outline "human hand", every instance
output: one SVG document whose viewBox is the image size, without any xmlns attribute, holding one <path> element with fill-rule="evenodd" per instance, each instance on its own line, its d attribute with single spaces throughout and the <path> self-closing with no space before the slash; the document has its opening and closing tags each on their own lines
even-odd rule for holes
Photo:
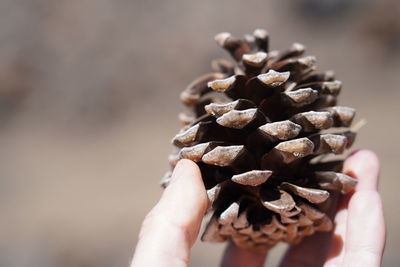
<svg viewBox="0 0 400 267">
<path fill-rule="evenodd" d="M 352 154 L 345 162 L 343 171 L 359 180 L 354 193 L 338 197 L 338 206 L 332 205 L 331 215 L 334 219 L 335 225 L 333 233 L 317 233 L 305 239 L 299 244 L 290 248 L 281 263 L 281 267 L 346 266 L 356 266 L 371 267 L 380 266 L 385 242 L 385 229 L 381 197 L 378 192 L 379 166 L 378 160 L 374 153 L 364 150 Z M 152 266 L 188 266 L 190 255 L 190 250 L 197 238 L 203 216 L 209 205 L 206 192 L 197 165 L 188 160 L 181 160 L 175 168 L 170 184 L 165 190 L 159 202 L 148 214 L 143 222 L 131 267 Z M 227 248 L 221 264 L 224 267 L 258 267 L 263 266 L 266 255 L 237 247 L 230 242 Z"/>
</svg>

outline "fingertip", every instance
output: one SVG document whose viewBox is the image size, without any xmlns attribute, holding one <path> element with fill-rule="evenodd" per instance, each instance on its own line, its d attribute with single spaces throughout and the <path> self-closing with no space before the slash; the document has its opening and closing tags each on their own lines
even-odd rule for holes
<svg viewBox="0 0 400 267">
<path fill-rule="evenodd" d="M 379 174 L 380 168 L 380 164 L 379 160 L 377 156 L 373 151 L 365 149 L 361 149 L 363 150 L 358 150 L 350 154 L 350 156 L 346 159 L 344 167 L 345 171 L 348 169 L 351 170 L 355 168 L 358 171 L 362 173 L 366 173 L 371 174 L 376 176 Z M 362 168 L 358 167 L 362 166 Z"/>
<path fill-rule="evenodd" d="M 143 223 L 140 236 L 132 266 L 187 266 L 190 254 L 190 250 L 196 239 L 200 228 L 201 222 L 207 207 L 208 201 L 200 170 L 196 164 L 189 160 L 180 160 L 177 164 L 174 170 L 169 184 L 163 193 L 159 201 L 146 217 Z"/>
<path fill-rule="evenodd" d="M 177 180 L 178 178 L 189 174 L 190 175 L 196 177 L 201 175 L 199 168 L 196 163 L 190 160 L 186 159 L 182 159 L 177 162 L 177 163 L 172 173 L 170 183 L 171 183 Z"/>
<path fill-rule="evenodd" d="M 344 172 L 351 176 L 358 179 L 358 183 L 355 191 L 364 190 L 377 190 L 378 186 L 379 175 L 380 169 L 380 165 L 379 160 L 376 154 L 372 151 L 363 149 L 364 150 L 359 150 L 351 154 L 346 160 L 343 167 Z"/>
<path fill-rule="evenodd" d="M 206 193 L 205 188 L 200 169 L 196 163 L 190 160 L 186 159 L 181 159 L 177 164 L 172 175 L 172 181 L 176 180 L 180 180 L 179 185 L 180 189 L 186 188 L 186 190 L 192 190 L 193 197 L 200 198 L 200 202 L 203 204 L 204 202 L 207 207 L 208 203 L 208 198 Z"/>
<path fill-rule="evenodd" d="M 187 222 L 190 224 L 201 219 L 206 211 L 208 206 L 208 199 L 207 195 L 199 167 L 192 161 L 185 159 L 181 159 L 177 164 L 173 172 L 170 183 L 165 190 L 160 202 L 168 207 L 166 209 L 182 222 Z"/>
<path fill-rule="evenodd" d="M 164 193 L 163 196 L 172 194 L 176 196 L 182 196 L 191 197 L 186 201 L 195 201 L 199 203 L 199 204 L 203 204 L 203 202 L 207 202 L 207 195 L 205 189 L 204 183 L 202 179 L 201 171 L 196 163 L 190 160 L 186 159 L 179 160 L 172 173 L 171 180 Z"/>
<path fill-rule="evenodd" d="M 194 162 L 188 159 L 180 159 L 177 164 L 175 168 L 179 167 L 180 168 L 190 168 L 194 170 L 199 170 L 198 165 Z"/>
</svg>

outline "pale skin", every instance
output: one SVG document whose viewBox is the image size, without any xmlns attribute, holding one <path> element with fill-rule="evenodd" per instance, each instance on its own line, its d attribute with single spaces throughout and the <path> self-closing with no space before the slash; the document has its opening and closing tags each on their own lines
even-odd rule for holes
<svg viewBox="0 0 400 267">
<path fill-rule="evenodd" d="M 298 245 L 290 247 L 281 263 L 281 267 L 353 266 L 374 267 L 381 265 L 385 242 L 385 227 L 381 197 L 378 191 L 379 173 L 379 161 L 373 152 L 366 150 L 360 150 L 347 158 L 344 165 L 344 171 L 359 180 L 354 193 L 338 198 L 339 204 L 331 212 L 335 225 L 333 233 L 319 233 L 307 238 Z M 181 267 L 188 266 L 190 257 L 190 249 L 197 240 L 203 216 L 208 208 L 209 203 L 199 169 L 196 164 L 188 160 L 181 160 L 175 168 L 171 182 L 156 205 L 147 215 L 143 222 L 131 267 L 146 267 L 150 266 Z M 248 250 L 241 249 L 230 243 L 227 247 L 220 266 L 225 267 L 260 267 L 264 265 L 267 253 L 259 253 Z"/>
</svg>

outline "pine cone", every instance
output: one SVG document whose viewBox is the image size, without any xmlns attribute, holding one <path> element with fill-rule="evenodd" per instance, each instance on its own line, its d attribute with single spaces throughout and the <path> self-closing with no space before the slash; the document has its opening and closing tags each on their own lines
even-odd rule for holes
<svg viewBox="0 0 400 267">
<path fill-rule="evenodd" d="M 297 42 L 285 51 L 268 51 L 269 39 L 267 31 L 258 28 L 252 35 L 246 35 L 244 39 L 238 39 L 227 33 L 217 34 L 215 39 L 220 46 L 227 50 L 236 61 L 235 65 L 227 60 L 212 61 L 213 72 L 202 76 L 190 84 L 181 94 L 181 99 L 190 112 L 180 114 L 179 118 L 185 126 L 172 140 L 176 150 L 168 158 L 173 168 L 179 159 L 186 158 L 198 163 L 212 206 L 213 214 L 201 240 L 221 242 L 230 239 L 239 246 L 261 250 L 267 249 L 282 241 L 294 244 L 317 231 L 330 231 L 333 223 L 324 212 L 330 197 L 329 189 L 347 193 L 353 189 L 357 181 L 341 172 L 343 162 L 338 160 L 321 163 L 321 155 L 342 153 L 353 144 L 356 134 L 349 129 L 339 133 L 337 127 L 350 127 L 356 111 L 351 107 L 336 106 L 337 98 L 342 86 L 341 81 L 335 80 L 333 72 L 316 73 L 315 56 L 302 56 L 306 48 Z M 167 186 L 171 172 L 167 172 L 162 181 L 163 186 Z"/>
</svg>

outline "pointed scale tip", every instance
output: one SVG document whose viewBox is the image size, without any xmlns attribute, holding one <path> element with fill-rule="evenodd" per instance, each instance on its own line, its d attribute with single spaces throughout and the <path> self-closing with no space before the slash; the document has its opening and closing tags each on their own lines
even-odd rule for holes
<svg viewBox="0 0 400 267">
<path fill-rule="evenodd" d="M 224 211 L 223 211 L 219 217 L 218 222 L 223 225 L 225 225 L 230 224 L 234 222 L 238 216 L 239 210 L 239 204 L 235 202 L 234 202 Z"/>
<path fill-rule="evenodd" d="M 255 30 L 254 30 L 253 34 L 256 38 L 263 39 L 267 39 L 269 35 L 268 31 L 264 29 L 258 28 Z"/>
<path fill-rule="evenodd" d="M 243 145 L 238 145 L 236 146 L 218 146 L 209 152 L 205 154 L 202 158 L 202 161 L 207 164 L 216 165 L 222 167 L 228 166 L 232 164 L 241 154 L 245 153 L 245 149 Z"/>
<path fill-rule="evenodd" d="M 265 182 L 269 179 L 272 174 L 272 171 L 266 170 L 254 170 L 247 172 L 243 173 L 232 176 L 231 180 L 236 183 L 244 185 L 257 186 L 264 183 Z"/>
<path fill-rule="evenodd" d="M 282 188 L 291 192 L 298 196 L 308 200 L 309 202 L 314 203 L 320 203 L 324 202 L 328 199 L 329 195 L 329 192 L 325 190 L 310 188 L 303 187 L 289 183 L 285 182 L 281 184 L 281 188 Z"/>
<path fill-rule="evenodd" d="M 217 33 L 214 38 L 218 45 L 222 47 L 223 46 L 224 46 L 226 40 L 232 36 L 230 33 L 226 32 L 222 32 L 218 34 Z"/>
<path fill-rule="evenodd" d="M 295 206 L 296 204 L 291 195 L 283 190 L 279 190 L 280 195 L 279 199 L 270 201 L 262 201 L 263 206 L 270 210 L 279 214 L 292 210 Z"/>
<path fill-rule="evenodd" d="M 328 108 L 327 111 L 331 113 L 332 116 L 334 121 L 334 125 L 337 127 L 350 127 L 354 118 L 356 114 L 356 110 L 354 108 L 342 106 L 333 106 L 335 107 Z"/>
<path fill-rule="evenodd" d="M 283 121 L 275 122 L 265 124 L 261 126 L 258 128 L 260 132 L 268 137 L 272 137 L 273 139 L 277 139 L 282 141 L 290 139 L 295 137 L 299 134 L 301 130 L 301 126 L 295 123 L 288 120 Z"/>
<path fill-rule="evenodd" d="M 248 125 L 249 124 L 256 118 L 257 113 L 257 109 L 253 108 L 254 109 L 238 110 L 233 110 L 226 113 L 221 116 L 221 117 L 217 118 L 216 122 L 220 125 L 225 127 L 237 129 L 241 129 Z"/>
<path fill-rule="evenodd" d="M 337 172 L 329 171 L 318 171 L 314 173 L 316 179 L 320 187 L 324 189 L 340 191 L 342 194 L 346 194 L 354 190 L 355 187 L 357 183 L 357 180 L 345 174 Z"/>
<path fill-rule="evenodd" d="M 290 106 L 295 107 L 299 107 L 307 105 L 313 103 L 318 97 L 318 91 L 314 90 L 311 88 L 301 88 L 294 91 L 290 91 L 282 92 L 283 101 Z"/>
<path fill-rule="evenodd" d="M 220 184 L 218 184 L 211 188 L 207 190 L 207 195 L 209 200 L 211 204 L 215 202 L 216 198 L 217 199 L 222 188 L 221 182 Z"/>
<path fill-rule="evenodd" d="M 232 76 L 225 79 L 220 79 L 208 82 L 208 87 L 215 91 L 221 92 L 225 92 L 228 91 L 233 88 L 234 85 L 236 81 L 236 76 Z"/>
<path fill-rule="evenodd" d="M 283 162 L 288 164 L 292 162 L 297 159 L 302 158 L 309 155 L 313 152 L 314 148 L 314 144 L 313 143 L 310 139 L 306 138 L 297 138 L 299 139 L 295 139 L 279 143 L 273 150 L 276 153 L 280 153 L 283 159 Z"/>
<path fill-rule="evenodd" d="M 314 152 L 316 155 L 328 153 L 341 154 L 343 153 L 347 146 L 348 141 L 346 136 L 341 134 L 323 134 L 315 136 L 312 139 L 314 142 L 315 147 Z"/>
<path fill-rule="evenodd" d="M 286 82 L 289 78 L 290 74 L 290 72 L 278 72 L 271 69 L 266 73 L 262 74 L 261 74 L 256 77 L 263 83 L 267 85 L 272 87 L 276 87 L 281 85 Z"/>
<path fill-rule="evenodd" d="M 209 114 L 215 117 L 219 117 L 226 113 L 227 113 L 233 110 L 241 110 L 255 107 L 256 105 L 252 102 L 248 100 L 244 99 L 239 99 L 234 101 L 225 103 L 211 103 L 205 106 L 204 108 L 208 114 Z"/>
<path fill-rule="evenodd" d="M 302 52 L 301 53 L 305 51 L 306 48 L 305 45 L 304 45 L 300 43 L 294 42 L 296 43 L 293 43 L 290 50 L 295 51 L 298 53 Z"/>
<path fill-rule="evenodd" d="M 206 142 L 208 143 L 203 143 L 188 147 L 185 147 L 180 150 L 179 154 L 179 158 L 182 159 L 182 158 L 191 160 L 195 162 L 197 162 L 201 160 L 204 154 L 208 152 L 217 146 L 217 145 L 223 143 L 221 142 Z"/>
<path fill-rule="evenodd" d="M 298 63 L 306 68 L 310 68 L 314 66 L 316 63 L 316 57 L 314 56 L 304 56 L 306 57 L 302 57 L 297 60 Z"/>
<path fill-rule="evenodd" d="M 332 115 L 328 112 L 324 111 L 318 112 L 313 111 L 309 111 L 309 112 L 298 113 L 291 118 L 292 121 L 302 126 L 304 132 L 311 132 L 316 130 L 327 129 L 332 127 L 333 125 L 333 120 Z"/>
<path fill-rule="evenodd" d="M 243 62 L 251 66 L 256 67 L 263 67 L 265 64 L 267 60 L 268 55 L 264 52 L 256 52 L 258 53 L 250 54 L 243 54 L 242 58 Z"/>
</svg>

